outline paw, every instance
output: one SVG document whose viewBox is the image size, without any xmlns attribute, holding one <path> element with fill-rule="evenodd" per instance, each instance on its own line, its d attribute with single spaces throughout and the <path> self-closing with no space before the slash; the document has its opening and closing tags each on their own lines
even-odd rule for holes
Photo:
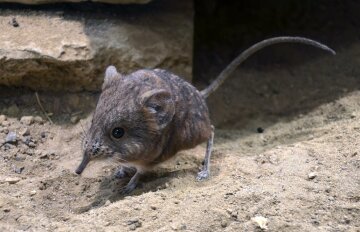
<svg viewBox="0 0 360 232">
<path fill-rule="evenodd" d="M 135 183 L 130 183 L 128 184 L 122 189 L 121 193 L 124 194 L 128 194 L 130 193 L 136 188 L 137 184 Z"/>
<path fill-rule="evenodd" d="M 210 175 L 209 170 L 203 170 L 199 172 L 196 178 L 198 181 L 202 181 L 209 178 Z"/>
</svg>

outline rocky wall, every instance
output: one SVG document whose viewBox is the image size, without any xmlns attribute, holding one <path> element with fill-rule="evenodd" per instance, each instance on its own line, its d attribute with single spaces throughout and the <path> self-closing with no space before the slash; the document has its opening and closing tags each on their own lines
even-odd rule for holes
<svg viewBox="0 0 360 232">
<path fill-rule="evenodd" d="M 28 8 L 4 7 L 0 8 L 0 85 L 15 86 L 23 86 L 38 90 L 66 90 L 71 91 L 92 90 L 99 90 L 101 85 L 105 68 L 109 65 L 115 65 L 121 73 L 127 73 L 142 68 L 153 68 L 158 67 L 168 69 L 191 81 L 192 65 L 193 10 L 192 1 L 175 1 L 158 1 L 144 5 L 121 6 L 87 4 L 84 11 L 81 7 L 71 8 L 67 6 L 55 7 L 32 7 Z"/>
</svg>

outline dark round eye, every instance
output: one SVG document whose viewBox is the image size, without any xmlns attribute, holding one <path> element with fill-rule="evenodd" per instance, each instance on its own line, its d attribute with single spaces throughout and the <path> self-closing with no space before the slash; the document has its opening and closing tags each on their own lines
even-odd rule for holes
<svg viewBox="0 0 360 232">
<path fill-rule="evenodd" d="M 121 136 L 122 138 L 125 132 L 124 129 L 120 127 L 117 127 L 113 129 L 112 132 L 112 136 L 117 139 L 121 138 Z"/>
<path fill-rule="evenodd" d="M 155 111 L 158 111 L 162 110 L 162 107 L 158 105 L 155 105 L 154 107 Z"/>
</svg>

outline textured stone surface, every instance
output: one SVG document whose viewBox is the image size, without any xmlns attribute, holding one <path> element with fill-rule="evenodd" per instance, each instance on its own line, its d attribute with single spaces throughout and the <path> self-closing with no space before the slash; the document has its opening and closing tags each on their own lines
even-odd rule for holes
<svg viewBox="0 0 360 232">
<path fill-rule="evenodd" d="M 111 64 L 116 66 L 120 72 L 126 73 L 141 68 L 150 68 L 159 67 L 168 69 L 187 79 L 191 79 L 192 65 L 193 10 L 191 1 L 177 1 L 171 0 L 124 8 L 120 6 L 112 7 L 104 6 L 96 11 L 88 12 L 82 12 L 73 9 L 49 10 L 28 10 L 0 9 L 0 85 L 25 86 L 34 89 L 60 90 L 65 89 L 70 91 L 89 90 L 98 90 L 101 85 L 105 68 Z M 19 26 L 14 27 L 14 17 Z"/>
<path fill-rule="evenodd" d="M 148 3 L 152 0 L 0 0 L 0 4 L 1 2 L 12 3 L 33 4 L 43 4 L 48 3 L 67 2 L 91 2 L 99 2 L 115 4 L 143 4 Z"/>
</svg>

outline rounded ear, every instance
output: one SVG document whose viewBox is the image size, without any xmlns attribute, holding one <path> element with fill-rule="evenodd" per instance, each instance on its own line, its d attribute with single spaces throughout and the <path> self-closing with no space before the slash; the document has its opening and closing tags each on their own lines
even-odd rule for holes
<svg viewBox="0 0 360 232">
<path fill-rule="evenodd" d="M 170 92 L 166 90 L 162 89 L 153 89 L 155 90 L 150 90 L 142 94 L 140 98 L 140 103 L 143 107 L 144 111 L 151 117 L 155 120 L 157 128 L 155 129 L 162 129 L 166 127 L 171 121 L 175 113 L 175 105 Z"/>
<path fill-rule="evenodd" d="M 120 78 L 121 76 L 122 75 L 118 73 L 116 68 L 113 66 L 109 66 L 106 68 L 104 82 L 102 86 L 102 90 L 103 90 L 107 87 L 110 86 L 110 83 L 117 78 Z"/>
</svg>

